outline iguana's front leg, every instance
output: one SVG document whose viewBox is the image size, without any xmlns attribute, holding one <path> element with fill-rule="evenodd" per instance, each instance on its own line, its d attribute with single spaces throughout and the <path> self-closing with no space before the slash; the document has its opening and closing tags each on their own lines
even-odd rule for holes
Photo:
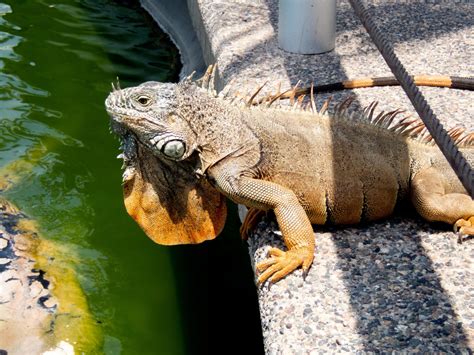
<svg viewBox="0 0 474 355">
<path fill-rule="evenodd" d="M 269 277 L 271 282 L 276 282 L 296 269 L 301 266 L 305 272 L 310 268 L 314 257 L 315 241 L 312 226 L 306 213 L 293 192 L 289 189 L 275 183 L 243 176 L 239 174 L 232 174 L 224 169 L 216 169 L 210 173 L 215 182 L 215 186 L 224 194 L 232 200 L 247 206 L 264 210 L 273 209 L 285 243 L 289 251 L 285 252 L 273 247 L 268 253 L 271 257 L 256 265 L 257 271 L 261 273 L 258 279 L 259 284 L 265 282 Z"/>
</svg>

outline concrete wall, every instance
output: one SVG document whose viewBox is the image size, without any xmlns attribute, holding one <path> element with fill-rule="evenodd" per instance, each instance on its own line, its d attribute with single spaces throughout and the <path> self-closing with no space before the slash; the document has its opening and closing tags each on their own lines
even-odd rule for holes
<svg viewBox="0 0 474 355">
<path fill-rule="evenodd" d="M 180 51 L 183 67 L 180 74 L 180 79 L 182 79 L 194 71 L 195 71 L 198 78 L 204 72 L 206 67 L 203 56 L 200 44 L 193 27 L 189 14 L 186 0 L 162 0 L 158 1 L 150 0 L 139 0 L 142 6 L 154 19 L 160 26 L 164 32 L 166 32 L 179 50 Z"/>
</svg>

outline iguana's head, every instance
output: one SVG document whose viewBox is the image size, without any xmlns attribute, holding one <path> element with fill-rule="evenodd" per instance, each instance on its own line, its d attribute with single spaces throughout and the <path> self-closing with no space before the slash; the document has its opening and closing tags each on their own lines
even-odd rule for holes
<svg viewBox="0 0 474 355">
<path fill-rule="evenodd" d="M 147 82 L 138 86 L 119 90 L 115 88 L 105 101 L 107 111 L 111 117 L 111 126 L 114 132 L 121 137 L 125 170 L 123 182 L 124 200 L 127 211 L 151 239 L 158 243 L 166 245 L 196 243 L 215 238 L 221 231 L 225 222 L 226 210 L 225 198 L 205 180 L 196 177 L 196 168 L 199 164 L 199 157 L 193 153 L 196 149 L 196 137 L 186 120 L 179 114 L 177 109 L 180 84 L 174 84 L 154 82 Z"/>
<path fill-rule="evenodd" d="M 111 125 L 114 132 L 122 137 L 131 134 L 143 145 L 156 155 L 159 155 L 168 159 L 179 161 L 189 157 L 195 149 L 195 136 L 184 119 L 177 114 L 177 94 L 178 84 L 151 82 L 146 82 L 138 86 L 119 90 L 115 89 L 110 93 L 105 102 L 107 111 L 112 119 Z"/>
</svg>

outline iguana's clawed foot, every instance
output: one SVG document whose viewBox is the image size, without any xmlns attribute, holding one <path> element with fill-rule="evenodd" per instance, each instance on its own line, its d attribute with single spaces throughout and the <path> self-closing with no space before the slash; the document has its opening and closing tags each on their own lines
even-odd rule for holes
<svg viewBox="0 0 474 355">
<path fill-rule="evenodd" d="M 269 251 L 269 258 L 257 264 L 256 268 L 260 275 L 256 284 L 260 285 L 270 278 L 270 282 L 274 283 L 281 279 L 299 267 L 302 266 L 304 272 L 307 272 L 311 265 L 314 257 L 313 253 L 306 248 L 298 248 L 289 250 L 285 252 L 277 248 L 271 248 Z"/>
<path fill-rule="evenodd" d="M 241 237 L 243 240 L 247 240 L 249 236 L 251 231 L 255 228 L 258 223 L 260 219 L 266 212 L 262 210 L 259 210 L 254 208 L 250 208 L 247 213 L 240 229 L 240 233 Z"/>
<path fill-rule="evenodd" d="M 458 234 L 458 242 L 462 244 L 463 238 L 463 236 L 474 236 L 474 216 L 473 216 L 468 219 L 469 220 L 461 219 L 457 220 L 454 225 L 453 228 L 454 232 Z"/>
</svg>

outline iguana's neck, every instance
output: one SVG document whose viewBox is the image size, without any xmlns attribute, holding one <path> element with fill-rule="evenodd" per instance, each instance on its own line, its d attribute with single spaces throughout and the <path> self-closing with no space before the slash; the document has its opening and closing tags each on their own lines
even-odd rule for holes
<svg viewBox="0 0 474 355">
<path fill-rule="evenodd" d="M 182 92 L 182 95 L 177 96 L 181 98 L 178 104 L 177 113 L 187 121 L 197 140 L 197 144 L 203 164 L 203 171 L 225 158 L 233 156 L 243 151 L 250 152 L 254 151 L 253 154 L 249 154 L 249 163 L 254 161 L 259 153 L 259 144 L 258 140 L 248 126 L 244 124 L 242 117 L 246 112 L 220 99 L 211 96 L 203 90 L 192 85 L 188 90 Z"/>
</svg>

